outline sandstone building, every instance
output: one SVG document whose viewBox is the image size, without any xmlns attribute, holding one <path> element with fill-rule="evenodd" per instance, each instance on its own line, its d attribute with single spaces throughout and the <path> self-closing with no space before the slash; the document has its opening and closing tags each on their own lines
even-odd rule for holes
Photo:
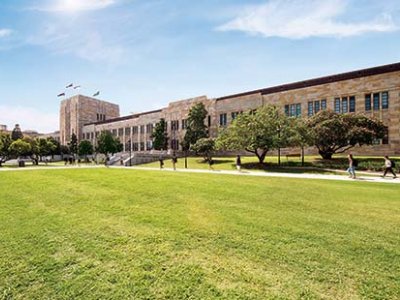
<svg viewBox="0 0 400 300">
<path fill-rule="evenodd" d="M 62 145 L 66 145 L 70 140 L 73 133 L 77 136 L 79 140 L 82 135 L 82 130 L 85 124 L 92 122 L 104 121 L 119 117 L 119 106 L 115 104 L 80 95 L 74 96 L 61 102 L 60 111 L 60 141 Z"/>
<path fill-rule="evenodd" d="M 150 151 L 152 147 L 151 133 L 155 124 L 163 117 L 168 123 L 168 135 L 170 139 L 170 149 L 177 150 L 181 148 L 180 143 L 184 137 L 187 115 L 192 105 L 198 102 L 204 103 L 209 114 L 206 121 L 209 127 L 210 135 L 216 137 L 219 127 L 227 126 L 241 112 L 252 110 L 264 105 L 271 104 L 278 106 L 289 116 L 305 117 L 311 116 L 321 110 L 329 109 L 339 113 L 361 113 L 381 119 L 388 128 L 387 135 L 384 139 L 377 141 L 375 145 L 361 148 L 354 151 L 359 154 L 391 155 L 400 153 L 400 63 L 392 64 L 288 84 L 211 99 L 204 96 L 170 103 L 167 107 L 158 110 L 120 117 L 118 106 L 113 104 L 81 96 L 77 96 L 63 101 L 61 105 L 61 140 L 64 145 L 68 142 L 71 134 L 75 132 L 80 140 L 85 139 L 95 144 L 100 131 L 108 130 L 120 138 L 126 151 L 132 146 L 133 151 Z M 99 114 L 105 115 L 99 119 Z"/>
</svg>

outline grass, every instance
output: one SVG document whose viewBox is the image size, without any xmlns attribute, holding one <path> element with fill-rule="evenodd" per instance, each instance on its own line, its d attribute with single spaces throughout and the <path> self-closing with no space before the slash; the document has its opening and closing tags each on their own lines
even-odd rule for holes
<svg viewBox="0 0 400 300">
<path fill-rule="evenodd" d="M 0 299 L 400 299 L 400 199 L 397 185 L 328 181 L 249 177 L 211 174 L 194 174 L 100 168 L 100 169 L 38 170 L 0 173 Z"/>
</svg>

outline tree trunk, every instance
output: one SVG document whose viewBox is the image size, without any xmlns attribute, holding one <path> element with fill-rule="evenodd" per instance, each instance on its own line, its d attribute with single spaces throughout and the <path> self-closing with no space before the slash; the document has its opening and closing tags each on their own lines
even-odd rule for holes
<svg viewBox="0 0 400 300">
<path fill-rule="evenodd" d="M 302 146 L 301 149 L 302 162 L 301 163 L 302 167 L 304 167 L 304 146 Z"/>
<path fill-rule="evenodd" d="M 332 158 L 333 153 L 331 152 L 327 152 L 319 150 L 319 153 L 323 159 L 327 160 L 331 160 Z"/>
<path fill-rule="evenodd" d="M 255 153 L 259 160 L 260 165 L 261 164 L 264 164 L 264 162 L 266 155 L 268 151 L 266 150 L 262 150 L 262 151 L 260 154 L 256 149 Z"/>
</svg>

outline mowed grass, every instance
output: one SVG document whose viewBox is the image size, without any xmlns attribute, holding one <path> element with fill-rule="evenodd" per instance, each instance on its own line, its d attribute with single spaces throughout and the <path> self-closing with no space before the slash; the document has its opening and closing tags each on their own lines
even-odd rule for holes
<svg viewBox="0 0 400 300">
<path fill-rule="evenodd" d="M 400 190 L 397 185 L 348 182 L 249 177 L 241 176 L 105 169 L 39 170 L 0 173 L 0 298 L 5 299 L 308 299 L 400 299 Z"/>
</svg>

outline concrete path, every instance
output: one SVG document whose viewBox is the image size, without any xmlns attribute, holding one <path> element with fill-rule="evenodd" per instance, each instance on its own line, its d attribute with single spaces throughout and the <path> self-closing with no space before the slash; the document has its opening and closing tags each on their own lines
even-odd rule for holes
<svg viewBox="0 0 400 300">
<path fill-rule="evenodd" d="M 383 178 L 379 176 L 365 176 L 361 175 L 356 179 L 347 178 L 347 175 L 334 175 L 318 174 L 296 173 L 271 172 L 257 171 L 252 171 L 244 170 L 240 172 L 231 170 L 216 170 L 194 169 L 178 169 L 175 171 L 169 168 L 165 168 L 161 170 L 159 168 L 143 167 L 136 167 L 110 166 L 110 169 L 140 170 L 145 171 L 173 172 L 182 173 L 194 173 L 218 175 L 252 176 L 261 177 L 271 177 L 288 178 L 309 179 L 336 180 L 342 181 L 365 182 L 381 183 L 400 184 L 400 179 L 394 179 L 390 177 Z M 98 165 L 94 166 L 72 166 L 36 167 L 14 168 L 0 168 L 0 172 L 26 171 L 45 170 L 75 169 L 87 169 L 106 168 L 102 165 Z"/>
</svg>

